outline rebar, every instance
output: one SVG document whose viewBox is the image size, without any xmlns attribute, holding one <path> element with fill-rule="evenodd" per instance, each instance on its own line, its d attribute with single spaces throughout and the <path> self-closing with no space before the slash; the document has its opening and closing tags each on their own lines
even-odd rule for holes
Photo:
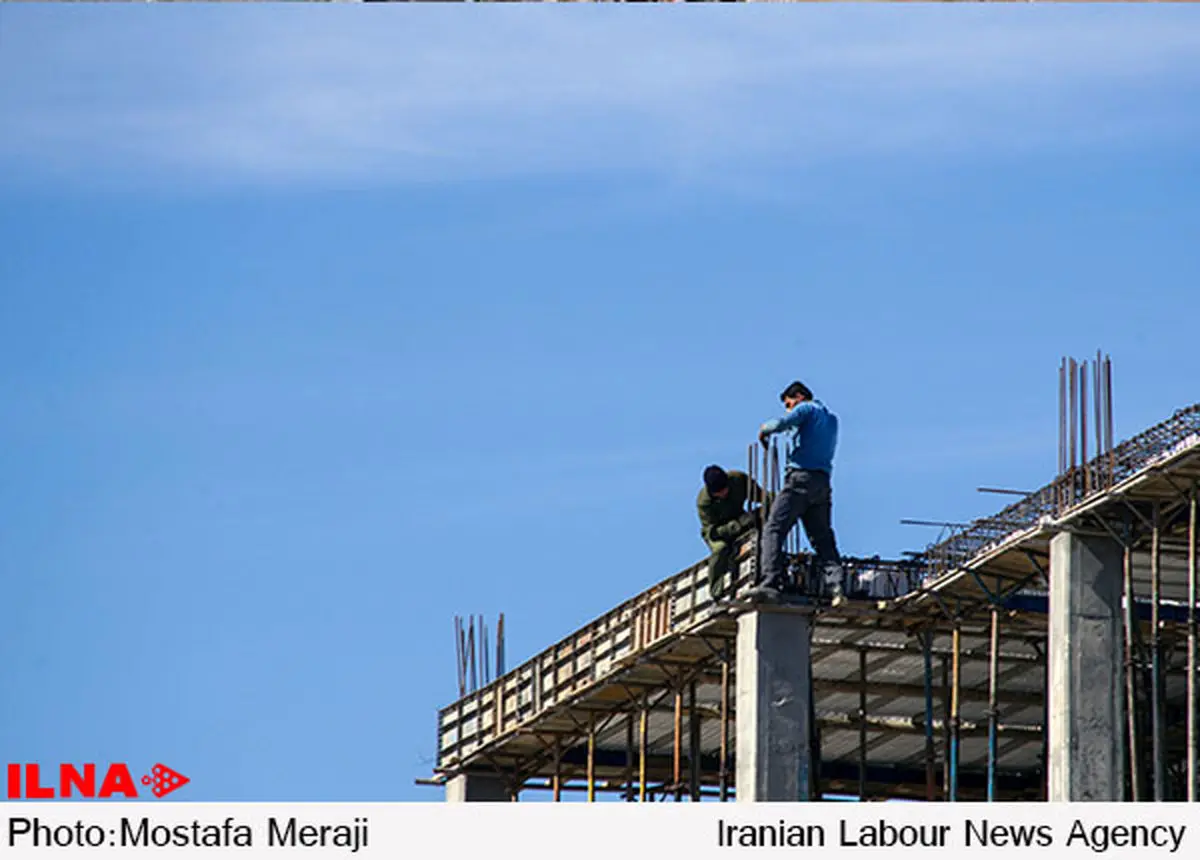
<svg viewBox="0 0 1200 860">
<path fill-rule="evenodd" d="M 1067 442 L 1066 419 L 1066 361 L 1065 357 L 1060 361 L 1059 374 L 1059 391 L 1058 404 L 1059 408 L 1058 421 L 1058 464 L 1057 475 L 1062 476 L 1066 470 L 1066 448 Z"/>
<path fill-rule="evenodd" d="M 1106 413 L 1105 422 L 1107 462 L 1107 477 L 1108 487 L 1115 482 L 1115 456 L 1113 448 L 1113 416 L 1111 358 L 1105 357 L 1105 378 L 1104 382 L 1105 392 L 1105 409 Z"/>
<path fill-rule="evenodd" d="M 752 443 L 748 448 L 747 473 L 748 482 L 747 491 L 747 510 L 753 509 L 757 494 L 756 484 L 754 474 L 754 447 Z"/>
<path fill-rule="evenodd" d="M 497 625 L 496 662 L 496 678 L 502 677 L 505 673 L 505 641 L 504 614 L 500 612 Z"/>
<path fill-rule="evenodd" d="M 481 654 L 480 667 L 480 677 L 482 686 L 487 686 L 489 679 L 490 663 L 488 649 L 489 639 L 487 633 L 487 628 L 484 616 L 479 615 L 479 641 Z"/>
<path fill-rule="evenodd" d="M 472 614 L 468 638 L 468 649 L 470 664 L 471 690 L 476 692 L 479 688 L 475 641 L 475 618 Z"/>
<path fill-rule="evenodd" d="M 455 637 L 457 684 L 459 692 L 459 699 L 466 695 L 465 645 L 465 641 L 461 616 L 455 615 L 454 620 Z"/>
<path fill-rule="evenodd" d="M 1081 363 L 1079 371 L 1080 417 L 1080 460 L 1083 483 L 1083 492 L 1085 496 L 1091 493 L 1091 478 L 1090 461 L 1088 455 L 1088 438 L 1089 434 L 1088 425 L 1088 364 L 1086 360 Z"/>
<path fill-rule="evenodd" d="M 1058 515 L 1062 508 L 1083 500 L 1075 487 L 1077 482 L 1072 445 L 1067 444 L 1066 460 L 1067 472 L 1055 481 L 1006 507 L 997 516 L 976 521 L 952 533 L 946 538 L 928 547 L 923 555 L 928 561 L 928 575 L 932 577 L 960 567 L 982 549 L 1025 529 L 1036 527 L 1043 517 Z M 1177 412 L 1168 419 L 1113 448 L 1106 455 L 1110 463 L 1104 483 L 1111 486 L 1138 472 L 1156 460 L 1171 453 L 1200 435 L 1200 403 Z M 1112 386 L 1106 363 L 1106 389 Z M 1078 411 L 1074 406 L 1068 413 L 1076 418 Z M 1111 416 L 1111 400 L 1105 405 Z M 1105 432 L 1111 434 L 1111 421 Z"/>
<path fill-rule="evenodd" d="M 1093 480 L 1094 485 L 1097 489 L 1105 485 L 1103 478 L 1104 433 L 1102 411 L 1102 366 L 1101 351 L 1097 350 L 1092 376 L 1094 429 L 1095 435 L 1095 448 L 1096 456 Z"/>
<path fill-rule="evenodd" d="M 1076 442 L 1078 433 L 1077 420 L 1078 415 L 1077 404 L 1078 400 L 1077 383 L 1077 362 L 1073 359 L 1069 359 L 1069 463 L 1068 474 L 1070 481 L 1069 487 L 1070 495 L 1067 504 L 1073 504 L 1075 495 L 1074 488 L 1074 478 L 1076 462 Z"/>
</svg>

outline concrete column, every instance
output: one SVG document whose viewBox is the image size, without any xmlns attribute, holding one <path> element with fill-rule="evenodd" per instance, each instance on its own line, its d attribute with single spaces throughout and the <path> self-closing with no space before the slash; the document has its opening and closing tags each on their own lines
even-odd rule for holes
<svg viewBox="0 0 1200 860">
<path fill-rule="evenodd" d="M 738 619 L 736 663 L 736 779 L 737 802 L 794 801 L 811 799 L 809 777 L 811 765 L 810 728 L 811 667 L 810 650 L 811 614 L 765 608 L 743 613 Z"/>
<path fill-rule="evenodd" d="M 1049 671 L 1047 711 L 1049 759 L 1048 790 L 1050 802 L 1123 800 L 1125 761 L 1124 744 L 1122 604 L 1122 547 L 1112 539 L 1061 533 L 1050 542 Z"/>
<path fill-rule="evenodd" d="M 445 785 L 446 793 L 445 798 L 446 802 L 508 802 L 513 799 L 504 780 L 497 775 L 469 773 L 456 776 L 448 780 Z"/>
</svg>

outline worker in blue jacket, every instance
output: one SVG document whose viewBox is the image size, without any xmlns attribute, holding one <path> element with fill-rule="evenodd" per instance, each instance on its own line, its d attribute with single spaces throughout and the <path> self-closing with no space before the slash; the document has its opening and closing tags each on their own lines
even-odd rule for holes
<svg viewBox="0 0 1200 860">
<path fill-rule="evenodd" d="M 825 596 L 840 598 L 844 592 L 843 571 L 832 524 L 832 497 L 831 478 L 838 433 L 838 418 L 802 383 L 796 380 L 780 394 L 787 414 L 760 425 L 759 440 L 765 446 L 772 435 L 785 432 L 789 437 L 783 486 L 771 506 L 762 535 L 761 572 L 756 591 L 774 593 L 787 584 L 786 571 L 787 560 L 783 550 L 784 540 L 797 521 L 801 522 L 815 554 L 815 568 L 823 577 Z"/>
</svg>

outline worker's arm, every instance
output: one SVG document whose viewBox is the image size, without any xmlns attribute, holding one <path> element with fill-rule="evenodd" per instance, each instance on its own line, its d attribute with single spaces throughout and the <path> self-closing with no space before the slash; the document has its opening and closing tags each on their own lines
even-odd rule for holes
<svg viewBox="0 0 1200 860">
<path fill-rule="evenodd" d="M 701 526 L 701 534 L 703 539 L 709 543 L 724 539 L 717 534 L 720 524 L 716 522 L 711 509 L 708 505 L 698 503 L 697 510 Z"/>
<path fill-rule="evenodd" d="M 808 419 L 813 407 L 810 401 L 805 401 L 798 404 L 789 412 L 780 418 L 770 420 L 761 425 L 758 438 L 765 443 L 766 439 L 773 434 L 789 429 L 801 427 Z"/>
<path fill-rule="evenodd" d="M 746 532 L 753 524 L 753 514 L 744 512 L 741 516 L 722 525 L 714 529 L 714 533 L 719 540 L 728 541 L 736 538 Z"/>
<path fill-rule="evenodd" d="M 706 542 L 727 541 L 735 538 L 744 532 L 752 523 L 746 519 L 750 514 L 745 514 L 741 517 L 723 522 L 717 522 L 712 511 L 706 506 L 698 504 L 698 513 L 701 525 L 701 535 Z"/>
</svg>

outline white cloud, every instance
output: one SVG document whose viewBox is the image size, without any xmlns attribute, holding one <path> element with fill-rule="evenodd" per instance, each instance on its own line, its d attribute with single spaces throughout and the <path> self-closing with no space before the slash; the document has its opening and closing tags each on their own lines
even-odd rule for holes
<svg viewBox="0 0 1200 860">
<path fill-rule="evenodd" d="M 928 152 L 1012 151 L 1194 135 L 1200 28 L 1192 8 L 1118 8 L 724 7 L 415 7 L 406 5 L 209 8 L 79 7 L 8 9 L 0 20 L 0 162 L 40 171 L 260 183 L 379 183 L 621 170 L 696 181 L 715 167 L 787 165 L 832 158 Z"/>
</svg>

